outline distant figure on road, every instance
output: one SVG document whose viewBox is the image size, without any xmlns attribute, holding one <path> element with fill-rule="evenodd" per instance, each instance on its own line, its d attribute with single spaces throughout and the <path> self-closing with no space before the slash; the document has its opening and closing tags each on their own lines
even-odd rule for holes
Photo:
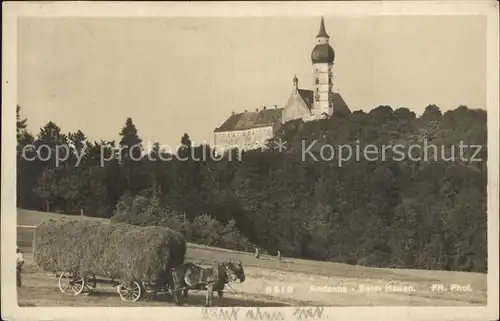
<svg viewBox="0 0 500 321">
<path fill-rule="evenodd" d="M 281 261 L 281 254 L 279 250 L 277 250 L 277 260 L 280 261 Z"/>
<path fill-rule="evenodd" d="M 255 252 L 254 257 L 258 259 L 260 258 L 260 256 L 259 249 L 257 248 L 255 248 Z"/>
<path fill-rule="evenodd" d="M 23 254 L 19 248 L 17 246 L 16 249 L 16 275 L 17 287 L 21 287 L 21 277 L 22 267 L 24 263 L 24 259 Z"/>
</svg>

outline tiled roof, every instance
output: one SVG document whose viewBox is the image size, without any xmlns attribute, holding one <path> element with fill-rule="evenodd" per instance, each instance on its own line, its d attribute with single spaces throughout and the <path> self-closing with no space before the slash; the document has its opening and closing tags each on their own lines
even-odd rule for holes
<svg viewBox="0 0 500 321">
<path fill-rule="evenodd" d="M 351 114 L 351 112 L 349 108 L 346 103 L 342 97 L 339 93 L 335 93 L 334 92 L 333 97 L 334 115 L 340 115 Z"/>
<path fill-rule="evenodd" d="M 243 130 L 260 127 L 273 125 L 277 121 L 281 118 L 283 108 L 274 108 L 270 109 L 262 109 L 258 111 L 254 112 L 247 112 L 235 114 L 231 115 L 222 125 L 214 130 L 214 132 L 223 132 L 230 131 Z"/>
<path fill-rule="evenodd" d="M 309 109 L 312 109 L 313 105 L 313 91 L 311 90 L 298 89 L 298 92 L 301 97 L 304 101 Z"/>
</svg>

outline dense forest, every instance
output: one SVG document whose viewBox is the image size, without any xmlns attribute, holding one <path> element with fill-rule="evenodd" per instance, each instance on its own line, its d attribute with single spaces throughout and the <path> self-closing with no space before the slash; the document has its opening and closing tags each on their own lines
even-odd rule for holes
<svg viewBox="0 0 500 321">
<path fill-rule="evenodd" d="M 21 107 L 17 106 L 17 203 L 22 208 L 72 214 L 105 217 L 118 221 L 141 225 L 165 225 L 183 232 L 189 241 L 228 248 L 251 251 L 257 246 L 272 254 L 278 250 L 286 256 L 374 266 L 487 272 L 487 201 L 486 196 L 487 174 L 487 116 L 485 110 L 473 110 L 464 106 L 442 113 L 437 105 L 429 105 L 419 118 L 407 108 L 376 107 L 367 113 L 358 110 L 350 115 L 311 122 L 293 121 L 283 125 L 274 139 L 268 143 L 271 148 L 279 138 L 286 142 L 286 150 L 279 151 L 273 148 L 243 152 L 229 151 L 222 160 L 215 160 L 210 146 L 192 146 L 188 133 L 179 139 L 184 146 L 177 151 L 177 157 L 168 157 L 157 142 L 151 151 L 136 149 L 128 152 L 127 147 L 143 144 L 132 119 L 127 119 L 120 133 L 121 141 L 89 141 L 81 130 L 65 133 L 53 122 L 49 122 L 36 134 L 26 131 L 28 119 L 23 117 Z M 350 145 L 363 147 L 370 145 L 398 145 L 410 151 L 413 157 L 395 157 L 395 150 L 388 150 L 384 159 L 354 158 L 339 164 L 338 156 L 332 160 L 322 160 L 319 156 L 324 146 Z M 65 161 L 57 162 L 53 154 L 60 145 L 71 146 Z M 423 150 L 409 147 L 434 144 L 438 149 Z M 304 157 L 304 146 L 311 146 L 310 151 L 318 158 Z M 477 145 L 482 148 L 465 148 L 462 156 L 458 147 L 462 143 L 468 146 Z M 417 159 L 423 155 L 428 159 Z"/>
</svg>

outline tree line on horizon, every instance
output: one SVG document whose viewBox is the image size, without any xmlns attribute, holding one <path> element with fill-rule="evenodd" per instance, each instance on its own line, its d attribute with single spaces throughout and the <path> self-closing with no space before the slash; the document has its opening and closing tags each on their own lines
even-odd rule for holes
<svg viewBox="0 0 500 321">
<path fill-rule="evenodd" d="M 128 118 L 120 132 L 120 141 L 89 141 L 82 131 L 64 133 L 58 125 L 50 121 L 35 134 L 26 131 L 28 119 L 21 117 L 21 107 L 17 106 L 17 203 L 20 208 L 70 214 L 84 214 L 139 225 L 163 225 L 181 231 L 190 242 L 251 252 L 256 246 L 273 255 L 279 250 L 284 256 L 380 267 L 432 269 L 487 272 L 487 112 L 464 106 L 442 113 L 437 105 L 429 105 L 419 118 L 407 108 L 376 107 L 369 112 L 357 111 L 349 115 L 305 123 L 298 119 L 284 124 L 275 137 L 268 142 L 270 148 L 279 138 L 287 142 L 287 150 L 280 152 L 273 148 L 241 152 L 241 162 L 234 155 L 241 151 L 231 150 L 218 162 L 208 155 L 215 152 L 208 145 L 192 146 L 188 133 L 181 137 L 182 146 L 177 152 L 185 161 L 174 157 L 167 161 L 157 160 L 162 153 L 157 142 L 149 153 L 151 157 L 140 157 L 147 151 L 135 150 L 133 161 L 127 151 L 128 146 L 141 145 L 142 141 L 132 119 Z M 482 146 L 476 156 L 473 149 L 465 149 L 465 158 L 475 156 L 480 162 L 462 158 L 414 160 L 408 158 L 398 161 L 392 159 L 390 150 L 387 159 L 346 161 L 340 167 L 336 161 L 317 161 L 311 158 L 302 159 L 302 145 L 313 143 L 316 154 L 325 145 L 394 145 L 409 146 L 426 142 L 447 148 L 444 153 L 450 156 L 450 147 L 464 144 Z M 46 145 L 54 149 L 63 144 L 70 146 L 71 152 L 66 161 L 56 165 L 55 159 L 29 161 L 39 146 Z M 110 156 L 119 146 L 122 156 L 101 164 L 101 158 Z M 84 155 L 77 167 L 76 153 Z M 22 156 L 23 147 L 27 157 Z"/>
</svg>

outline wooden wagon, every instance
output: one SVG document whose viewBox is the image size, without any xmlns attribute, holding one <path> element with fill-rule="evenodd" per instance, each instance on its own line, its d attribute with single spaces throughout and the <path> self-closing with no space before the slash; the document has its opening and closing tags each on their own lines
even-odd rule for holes
<svg viewBox="0 0 500 321">
<path fill-rule="evenodd" d="M 83 295 L 87 295 L 94 291 L 95 291 L 97 284 L 109 285 L 115 288 L 120 297 L 123 301 L 134 302 L 138 301 L 145 293 L 153 294 L 164 293 L 171 293 L 170 289 L 168 284 L 163 284 L 159 286 L 151 282 L 137 281 L 122 281 L 101 277 L 97 277 L 93 275 L 83 277 L 75 273 L 64 272 L 56 274 L 60 291 L 65 294 L 74 296 Z"/>
</svg>

